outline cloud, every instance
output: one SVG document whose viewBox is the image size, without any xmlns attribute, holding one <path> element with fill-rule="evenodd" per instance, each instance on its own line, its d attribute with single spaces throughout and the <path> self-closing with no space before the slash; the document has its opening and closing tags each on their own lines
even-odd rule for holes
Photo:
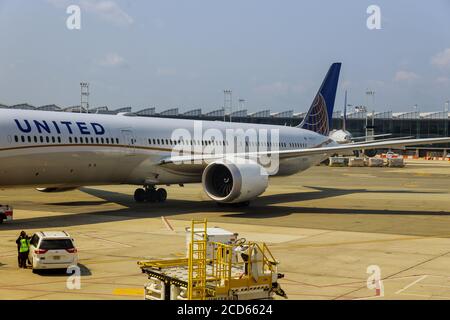
<svg viewBox="0 0 450 320">
<path fill-rule="evenodd" d="M 125 26 L 130 25 L 134 23 L 134 19 L 123 10 L 115 1 L 109 0 L 82 0 L 78 3 L 81 9 L 81 14 L 84 11 L 95 15 L 106 21 L 112 22 L 117 25 Z M 68 0 L 47 0 L 48 3 L 58 8 L 63 8 L 68 6 L 73 3 Z"/>
<path fill-rule="evenodd" d="M 288 83 L 282 82 L 273 82 L 275 83 L 261 85 L 255 88 L 254 87 L 254 92 L 258 94 L 269 95 L 284 95 L 288 93 L 290 89 L 290 85 Z"/>
<path fill-rule="evenodd" d="M 153 20 L 153 24 L 155 27 L 155 28 L 159 29 L 163 29 L 165 26 L 165 22 L 161 18 L 157 18 Z"/>
<path fill-rule="evenodd" d="M 408 71 L 400 70 L 398 71 L 397 71 L 394 77 L 394 80 L 397 81 L 401 82 L 402 81 L 412 81 L 418 79 L 419 77 L 416 73 Z"/>
<path fill-rule="evenodd" d="M 175 68 L 165 68 L 159 67 L 158 69 L 157 67 L 156 74 L 158 76 L 173 76 L 177 74 L 177 72 Z"/>
<path fill-rule="evenodd" d="M 345 89 L 347 89 L 351 87 L 352 86 L 352 82 L 348 80 L 344 80 L 342 81 L 341 82 L 341 87 Z"/>
<path fill-rule="evenodd" d="M 48 3 L 58 8 L 61 8 L 66 7 L 70 5 L 69 0 L 46 0 Z"/>
<path fill-rule="evenodd" d="M 108 67 L 117 67 L 126 66 L 127 64 L 124 58 L 119 55 L 120 54 L 114 53 L 108 53 L 105 57 L 101 59 L 99 63 L 101 66 Z"/>
<path fill-rule="evenodd" d="M 432 65 L 442 68 L 449 68 L 450 66 L 450 48 L 448 48 L 443 51 L 438 53 L 434 56 L 432 57 L 431 61 Z"/>
<path fill-rule="evenodd" d="M 435 79 L 435 82 L 438 84 L 442 85 L 446 85 L 450 83 L 450 79 L 447 77 L 439 77 Z"/>
</svg>

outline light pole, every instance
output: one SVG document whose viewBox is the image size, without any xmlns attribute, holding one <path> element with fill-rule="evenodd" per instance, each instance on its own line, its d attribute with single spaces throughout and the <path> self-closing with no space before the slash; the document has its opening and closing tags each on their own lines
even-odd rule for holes
<svg viewBox="0 0 450 320">
<path fill-rule="evenodd" d="M 83 108 L 85 108 L 87 113 L 89 113 L 89 94 L 90 96 L 89 87 L 89 83 L 87 82 L 80 82 L 81 95 L 80 108 L 80 113 L 84 112 L 83 111 Z"/>
<path fill-rule="evenodd" d="M 368 124 L 368 113 L 366 113 L 366 139 L 367 141 L 371 141 L 375 139 L 373 138 L 374 134 L 374 124 L 375 110 L 374 112 L 375 106 L 375 91 L 371 90 L 366 90 L 367 101 L 367 105 L 369 105 L 369 100 L 371 96 L 372 98 L 372 124 L 370 127 Z M 370 139 L 369 136 L 372 136 Z"/>
<path fill-rule="evenodd" d="M 414 108 L 414 116 L 416 119 L 416 138 L 420 138 L 420 112 L 417 104 L 415 104 L 413 108 Z"/>
<path fill-rule="evenodd" d="M 445 128 L 444 129 L 444 134 L 446 138 L 448 135 L 448 126 L 449 110 L 449 106 L 450 100 L 448 100 L 445 102 L 444 111 L 444 124 Z"/>
</svg>

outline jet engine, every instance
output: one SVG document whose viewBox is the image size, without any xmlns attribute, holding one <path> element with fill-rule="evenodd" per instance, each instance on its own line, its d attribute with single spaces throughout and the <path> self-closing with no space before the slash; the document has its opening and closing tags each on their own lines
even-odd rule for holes
<svg viewBox="0 0 450 320">
<path fill-rule="evenodd" d="M 371 158 L 376 156 L 378 152 L 378 150 L 374 149 L 367 149 L 363 151 L 365 152 L 364 153 L 366 156 Z"/>
<path fill-rule="evenodd" d="M 264 192 L 268 185 L 268 175 L 265 169 L 260 165 L 254 161 L 241 159 L 224 159 L 210 163 L 204 170 L 202 178 L 202 182 L 204 190 L 211 199 L 219 203 L 243 203 L 255 198 Z"/>
</svg>

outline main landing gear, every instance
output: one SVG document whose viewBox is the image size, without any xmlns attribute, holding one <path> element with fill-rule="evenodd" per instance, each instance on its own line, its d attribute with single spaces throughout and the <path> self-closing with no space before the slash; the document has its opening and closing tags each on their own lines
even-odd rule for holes
<svg viewBox="0 0 450 320">
<path fill-rule="evenodd" d="M 144 202 L 149 202 L 153 203 L 158 202 L 165 202 L 167 198 L 167 192 L 165 189 L 161 188 L 157 189 L 153 186 L 144 186 L 144 188 L 139 188 L 135 190 L 134 197 L 135 201 L 139 203 Z"/>
</svg>

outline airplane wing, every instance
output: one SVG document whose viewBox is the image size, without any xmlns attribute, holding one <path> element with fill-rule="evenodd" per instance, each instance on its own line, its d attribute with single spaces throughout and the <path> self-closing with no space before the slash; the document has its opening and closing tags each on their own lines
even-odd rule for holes
<svg viewBox="0 0 450 320">
<path fill-rule="evenodd" d="M 328 147 L 321 147 L 305 149 L 283 150 L 279 150 L 245 153 L 223 154 L 210 154 L 174 156 L 161 160 L 160 165 L 173 164 L 187 164 L 190 162 L 212 161 L 218 159 L 222 159 L 226 157 L 230 157 L 257 158 L 263 156 L 278 155 L 280 159 L 287 159 L 321 154 L 324 155 L 332 155 L 342 151 L 365 150 L 386 148 L 401 149 L 407 146 L 412 146 L 445 143 L 450 143 L 450 137 L 446 137 L 444 138 L 409 139 L 377 142 L 368 142 L 343 145 Z"/>
<path fill-rule="evenodd" d="M 392 136 L 392 134 L 378 134 L 380 135 L 366 136 L 353 137 L 350 139 L 355 140 L 364 140 L 368 138 L 374 138 L 383 137 Z"/>
<path fill-rule="evenodd" d="M 380 139 L 368 141 L 364 141 L 364 143 L 368 143 L 366 144 L 379 142 L 394 141 L 408 139 L 412 139 L 415 137 L 413 136 L 408 136 L 404 137 L 400 137 L 392 138 Z M 352 144 L 355 144 L 359 142 L 357 142 L 352 142 Z"/>
</svg>

